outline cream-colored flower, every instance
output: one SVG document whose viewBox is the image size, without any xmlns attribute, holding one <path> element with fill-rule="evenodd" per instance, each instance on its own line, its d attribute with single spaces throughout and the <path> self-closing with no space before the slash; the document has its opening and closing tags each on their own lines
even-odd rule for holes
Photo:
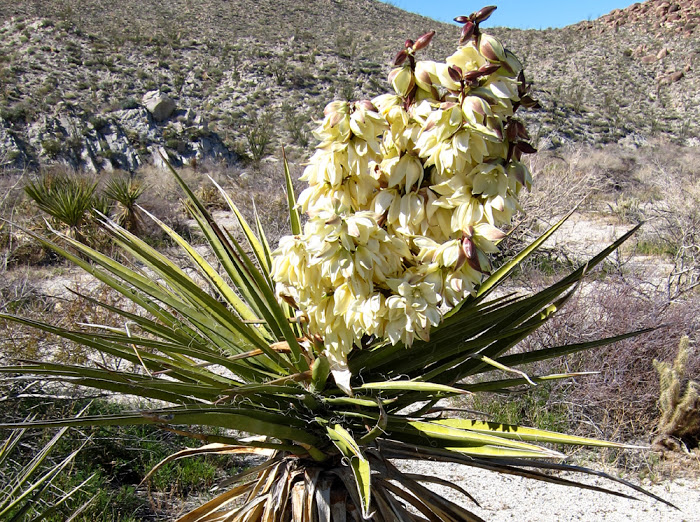
<svg viewBox="0 0 700 522">
<path fill-rule="evenodd" d="M 389 76 L 389 80 L 398 96 L 406 97 L 414 87 L 415 83 L 413 72 L 408 64 L 402 67 L 392 70 Z"/>
<path fill-rule="evenodd" d="M 452 55 L 446 59 L 446 64 L 449 66 L 458 66 L 464 73 L 477 70 L 488 62 L 484 56 L 475 47 L 473 43 L 469 42 L 468 44 L 460 48 Z"/>
<path fill-rule="evenodd" d="M 468 182 L 472 185 L 472 193 L 488 197 L 500 195 L 505 197 L 508 186 L 508 179 L 505 173 L 505 170 L 502 165 L 491 163 L 481 163 L 471 171 L 467 177 Z"/>
<path fill-rule="evenodd" d="M 419 159 L 415 156 L 410 154 L 405 154 L 399 158 L 395 157 L 381 163 L 381 168 L 388 176 L 388 188 L 399 187 L 406 192 L 411 191 L 415 185 L 420 186 L 424 176 L 423 166 Z"/>
<path fill-rule="evenodd" d="M 416 279 L 415 274 L 407 272 L 403 278 L 388 281 L 389 286 L 395 293 L 386 299 L 386 314 L 387 322 L 385 334 L 394 345 L 400 341 L 409 347 L 416 337 L 428 341 L 430 326 L 438 326 L 441 316 L 438 305 L 442 297 L 435 291 L 435 285 Z"/>
</svg>

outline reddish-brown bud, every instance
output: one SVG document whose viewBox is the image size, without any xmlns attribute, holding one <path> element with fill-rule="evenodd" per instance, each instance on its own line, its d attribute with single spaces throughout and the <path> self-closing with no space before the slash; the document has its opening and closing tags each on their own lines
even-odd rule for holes
<svg viewBox="0 0 700 522">
<path fill-rule="evenodd" d="M 498 64 L 486 64 L 484 65 L 478 69 L 478 72 L 483 76 L 487 76 L 497 71 L 501 66 Z"/>
<path fill-rule="evenodd" d="M 406 50 L 400 50 L 396 55 L 394 61 L 394 65 L 397 66 L 401 65 L 404 63 L 408 56 L 408 54 Z"/>
<path fill-rule="evenodd" d="M 520 97 L 522 97 L 527 93 L 528 89 L 524 72 L 522 69 L 517 76 L 518 88 L 518 93 Z"/>
<path fill-rule="evenodd" d="M 462 241 L 462 249 L 467 259 L 472 260 L 477 257 L 476 248 L 472 240 L 468 237 L 464 237 Z"/>
<path fill-rule="evenodd" d="M 410 39 L 407 39 L 405 42 L 405 47 L 406 49 L 410 48 L 414 45 L 414 41 Z"/>
<path fill-rule="evenodd" d="M 331 116 L 329 121 L 330 127 L 333 127 L 339 123 L 344 117 L 344 115 L 338 112 L 334 112 Z"/>
<path fill-rule="evenodd" d="M 477 24 L 486 21 L 497 8 L 497 6 L 488 6 L 481 9 L 472 15 L 472 18 Z"/>
<path fill-rule="evenodd" d="M 428 32 L 422 35 L 417 39 L 413 45 L 414 51 L 418 51 L 428 46 L 436 33 L 433 31 Z"/>
<path fill-rule="evenodd" d="M 481 73 L 477 70 L 472 70 L 467 72 L 464 76 L 465 81 L 469 83 L 471 83 L 477 80 L 481 75 Z"/>
<path fill-rule="evenodd" d="M 527 169 L 523 164 L 518 161 L 512 161 L 508 166 L 507 170 L 508 174 L 513 176 L 520 185 L 524 186 L 526 185 Z"/>
<path fill-rule="evenodd" d="M 519 121 L 515 121 L 515 126 L 517 130 L 517 134 L 518 138 L 525 140 L 531 139 L 530 138 L 530 136 L 524 124 Z"/>
<path fill-rule="evenodd" d="M 514 124 L 515 122 L 511 121 L 506 127 L 506 136 L 508 140 L 512 142 L 513 141 L 517 138 L 517 130 Z"/>
<path fill-rule="evenodd" d="M 489 35 L 483 34 L 479 35 L 478 47 L 480 52 L 486 59 L 492 62 L 500 62 L 505 61 L 506 58 L 505 51 L 501 43 L 495 38 Z"/>
<path fill-rule="evenodd" d="M 462 15 L 454 18 L 454 21 L 458 23 L 462 24 L 466 23 L 470 21 L 470 17 Z"/>
<path fill-rule="evenodd" d="M 520 152 L 524 154 L 532 154 L 537 152 L 537 148 L 536 150 L 532 145 L 527 142 L 522 141 L 517 143 L 516 142 L 515 148 Z"/>
<path fill-rule="evenodd" d="M 451 79 L 456 82 L 460 82 L 462 79 L 462 73 L 461 69 L 457 66 L 451 66 L 448 68 L 448 72 Z"/>
<path fill-rule="evenodd" d="M 460 39 L 459 43 L 464 43 L 470 39 L 473 36 L 476 29 L 476 24 L 468 20 L 463 27 L 461 33 Z"/>
<path fill-rule="evenodd" d="M 511 120 L 508 124 L 506 130 L 506 134 L 509 141 L 514 141 L 518 139 L 522 140 L 526 140 L 530 138 L 530 137 L 523 123 L 517 120 Z"/>
<path fill-rule="evenodd" d="M 540 108 L 540 105 L 538 101 L 533 99 L 530 95 L 526 95 L 521 98 L 520 102 L 524 107 L 529 108 Z"/>
</svg>

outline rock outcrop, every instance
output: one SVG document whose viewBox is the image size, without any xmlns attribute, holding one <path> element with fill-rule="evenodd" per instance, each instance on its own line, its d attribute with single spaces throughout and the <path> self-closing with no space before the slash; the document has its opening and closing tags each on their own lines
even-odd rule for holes
<svg viewBox="0 0 700 522">
<path fill-rule="evenodd" d="M 228 149 L 217 134 L 210 131 L 206 120 L 190 109 L 175 111 L 172 99 L 160 97 L 147 99 L 154 104 L 125 109 L 88 117 L 67 107 L 57 107 L 57 115 L 42 115 L 36 121 L 21 128 L 0 118 L 0 166 L 17 168 L 37 166 L 44 163 L 57 162 L 95 172 L 106 170 L 120 169 L 132 172 L 145 163 L 155 161 L 156 165 L 162 164 L 161 153 L 175 166 L 208 160 L 215 160 L 229 163 L 237 161 L 237 155 Z"/>
</svg>

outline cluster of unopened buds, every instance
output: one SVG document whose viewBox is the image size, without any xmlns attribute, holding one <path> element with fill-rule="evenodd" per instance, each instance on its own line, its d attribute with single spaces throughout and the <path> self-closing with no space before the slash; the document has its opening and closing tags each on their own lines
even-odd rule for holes
<svg viewBox="0 0 700 522">
<path fill-rule="evenodd" d="M 430 44 L 434 31 L 406 41 L 389 76 L 394 92 L 358 102 L 334 101 L 328 105 L 314 135 L 320 142 L 301 179 L 309 183 L 297 202 L 308 218 L 301 235 L 283 237 L 273 256 L 273 274 L 279 296 L 295 306 L 306 323 L 310 337 L 320 338 L 338 384 L 348 391 L 347 353 L 377 339 L 409 345 L 417 338 L 427 341 L 431 327 L 438 325 L 443 314 L 476 289 L 490 269 L 488 254 L 495 253 L 504 228 L 519 208 L 518 195 L 523 187 L 530 188 L 531 176 L 520 156 L 534 151 L 523 123 L 513 116 L 520 106 L 533 107 L 537 104 L 529 95 L 520 61 L 496 39 L 479 31 L 479 24 L 488 18 L 496 7 L 487 7 L 471 15 L 454 19 L 464 25 L 458 50 L 443 63 L 416 60 L 416 53 Z"/>
</svg>

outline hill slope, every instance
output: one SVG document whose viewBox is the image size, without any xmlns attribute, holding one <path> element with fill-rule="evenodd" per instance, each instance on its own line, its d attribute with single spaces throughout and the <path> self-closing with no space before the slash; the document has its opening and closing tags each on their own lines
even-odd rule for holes
<svg viewBox="0 0 700 522">
<path fill-rule="evenodd" d="M 369 97 L 383 92 L 390 61 L 405 39 L 433 29 L 439 32 L 425 57 L 440 59 L 450 53 L 458 36 L 458 28 L 405 12 L 374 0 L 249 1 L 245 0 L 174 0 L 167 2 L 124 0 L 109 4 L 102 0 L 21 1 L 0 4 L 0 164 L 16 166 L 61 160 L 96 170 L 114 166 L 131 170 L 164 150 L 177 162 L 213 157 L 233 161 L 241 154 L 257 156 L 266 153 L 251 147 L 261 135 L 268 152 L 277 143 L 296 143 L 302 150 L 309 142 L 307 122 L 331 99 Z M 653 134 L 665 133 L 678 141 L 695 143 L 700 109 L 700 81 L 695 71 L 699 41 L 691 21 L 695 15 L 683 6 L 682 34 L 676 19 L 647 30 L 663 2 L 653 1 L 622 24 L 617 13 L 562 29 L 537 31 L 491 29 L 523 58 L 544 108 L 528 117 L 541 147 L 555 147 L 569 141 L 640 143 Z M 145 93 L 159 90 L 175 102 L 175 111 L 160 120 L 143 107 Z"/>
</svg>

